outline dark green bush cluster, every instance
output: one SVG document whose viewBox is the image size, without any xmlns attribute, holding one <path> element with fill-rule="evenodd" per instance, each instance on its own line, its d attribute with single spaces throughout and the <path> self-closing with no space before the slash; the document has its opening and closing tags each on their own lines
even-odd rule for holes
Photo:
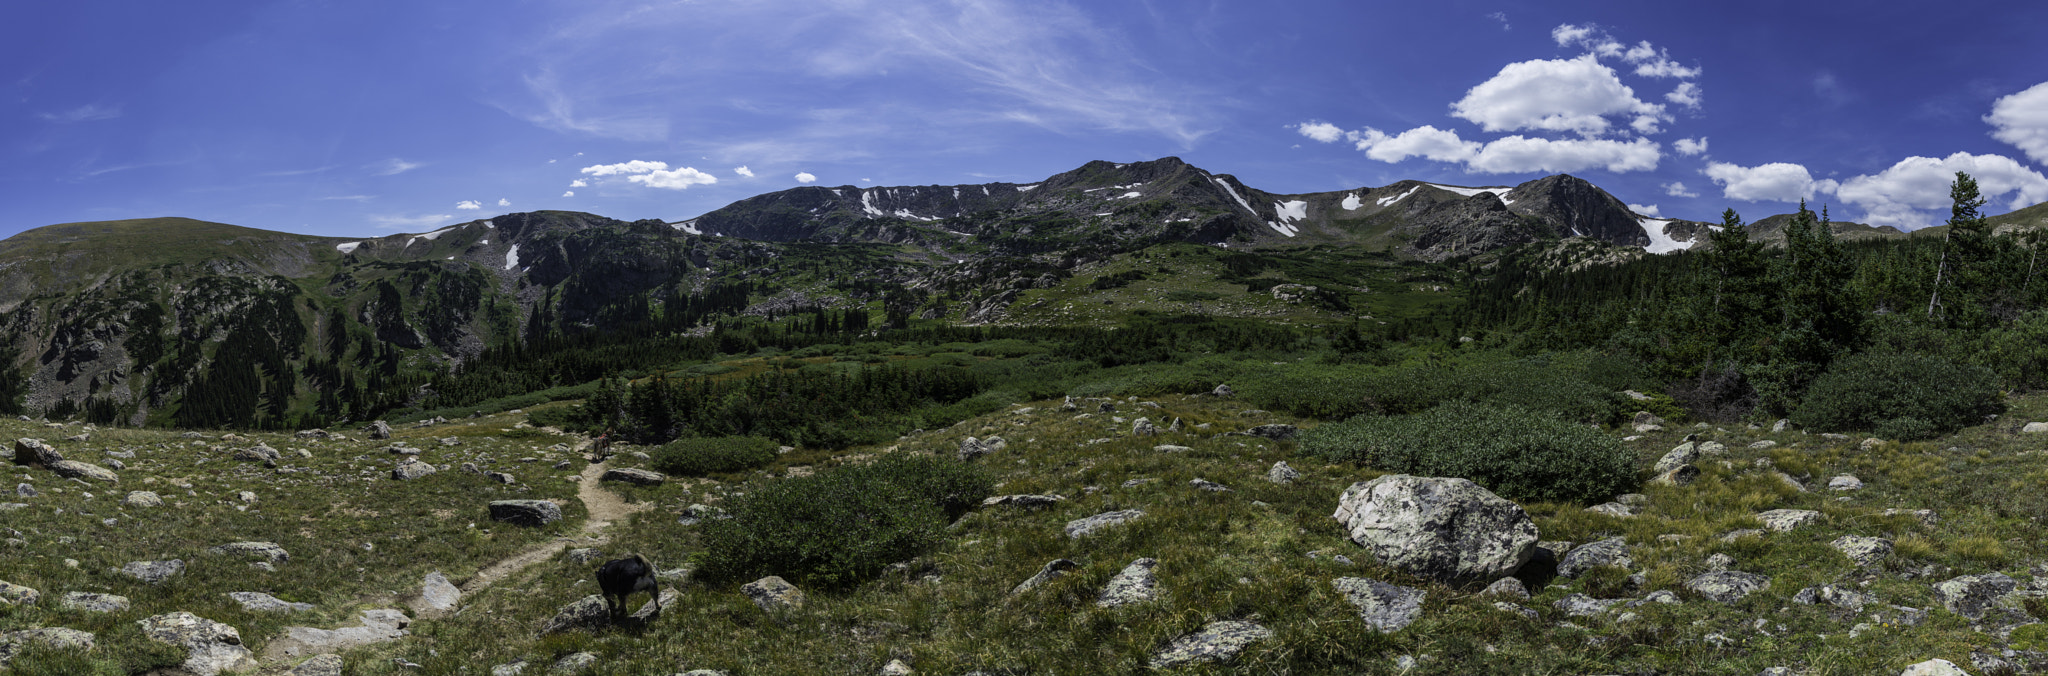
<svg viewBox="0 0 2048 676">
<path fill-rule="evenodd" d="M 1529 409 L 1454 401 L 1417 414 L 1404 416 L 1359 416 L 1345 422 L 1317 427 L 1302 434 L 1301 453 L 1328 459 L 1354 461 L 1376 470 L 1436 477 L 1467 478 L 1510 500 L 1529 500 L 1582 503 L 1605 500 L 1636 485 L 1635 459 L 1617 440 L 1589 426 L 1567 422 Z"/>
<path fill-rule="evenodd" d="M 1982 421 L 1982 417 L 1999 409 L 1999 397 L 1994 374 L 1982 367 L 1956 363 L 1939 357 L 1908 353 L 1866 353 L 1840 359 L 1814 382 L 1791 417 L 1795 423 L 1812 430 L 1828 432 L 1867 431 L 1888 439 L 1911 440 L 1933 438 Z"/>
<path fill-rule="evenodd" d="M 1246 399 L 1264 408 L 1284 410 L 1305 417 L 1340 419 L 1363 414 L 1398 415 L 1417 413 L 1454 400 L 1518 407 L 1567 421 L 1613 423 L 1623 414 L 1633 412 L 1615 391 L 1590 381 L 1578 359 L 1535 359 L 1383 367 L 1358 364 L 1331 365 L 1319 364 L 1272 368 L 1251 374 L 1235 386 Z"/>
<path fill-rule="evenodd" d="M 850 586 L 876 577 L 887 565 L 917 557 L 941 542 L 946 524 L 974 507 L 992 491 L 993 480 L 980 468 L 937 457 L 890 453 L 869 464 L 836 466 L 811 476 L 775 482 L 754 489 L 731 505 L 731 519 L 715 519 L 704 523 L 699 573 L 711 581 L 748 580 L 776 574 L 800 585 L 829 588 Z"/>
<path fill-rule="evenodd" d="M 688 476 L 702 476 L 707 474 L 737 472 L 763 466 L 773 461 L 777 454 L 778 445 L 773 440 L 755 436 L 734 436 L 680 439 L 657 447 L 653 454 L 653 467 L 665 473 Z"/>
</svg>

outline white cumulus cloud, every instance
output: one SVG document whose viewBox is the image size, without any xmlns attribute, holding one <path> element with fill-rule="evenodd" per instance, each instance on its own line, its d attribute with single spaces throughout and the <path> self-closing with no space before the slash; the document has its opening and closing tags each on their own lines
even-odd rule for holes
<svg viewBox="0 0 2048 676">
<path fill-rule="evenodd" d="M 1697 198 L 1699 194 L 1691 190 L 1681 182 L 1674 181 L 1669 183 L 1661 184 L 1660 187 L 1664 189 L 1666 195 L 1671 196 L 1691 198 Z"/>
<path fill-rule="evenodd" d="M 1704 154 L 1708 148 L 1708 140 L 1705 136 L 1695 139 L 1690 138 L 1677 140 L 1673 144 L 1673 149 L 1681 155 L 1690 156 Z"/>
<path fill-rule="evenodd" d="M 1665 99 L 1674 104 L 1690 109 L 1698 109 L 1702 101 L 1701 88 L 1696 82 L 1682 82 L 1670 92 L 1665 95 Z"/>
<path fill-rule="evenodd" d="M 581 169 L 580 173 L 599 177 L 617 175 L 645 174 L 656 171 L 666 170 L 668 166 L 665 162 L 633 160 L 629 162 L 605 165 L 594 165 Z"/>
<path fill-rule="evenodd" d="M 505 198 L 501 198 L 497 203 L 497 205 L 503 207 L 510 206 L 510 202 Z"/>
<path fill-rule="evenodd" d="M 1555 140 L 1540 138 L 1527 138 L 1517 135 L 1491 141 L 1468 163 L 1471 170 L 1488 173 L 1569 172 L 1598 168 L 1617 173 L 1655 170 L 1662 155 L 1659 144 L 1640 137 L 1628 142 L 1598 139 Z"/>
<path fill-rule="evenodd" d="M 755 176 L 754 172 L 748 167 L 743 165 L 734 169 L 735 173 L 741 176 L 750 178 Z"/>
<path fill-rule="evenodd" d="M 1628 209 L 1637 214 L 1652 217 L 1660 217 L 1660 208 L 1656 205 L 1639 205 L 1631 203 L 1626 205 Z"/>
<path fill-rule="evenodd" d="M 1508 64 L 1494 77 L 1470 89 L 1464 98 L 1452 105 L 1452 115 L 1478 124 L 1487 132 L 1530 130 L 1576 132 L 1587 136 L 1605 133 L 1610 127 L 1609 115 L 1623 116 L 1652 123 L 1666 118 L 1663 106 L 1638 100 L 1631 88 L 1621 82 L 1614 70 L 1602 64 L 1591 54 L 1572 59 L 1558 60 L 1533 60 Z"/>
<path fill-rule="evenodd" d="M 1916 228 L 1939 223 L 1947 219 L 1946 209 L 1951 206 L 1950 187 L 1958 171 L 1967 172 L 1977 181 L 1981 195 L 1990 203 L 2008 195 L 2007 208 L 2017 208 L 2048 200 L 2048 178 L 2012 159 L 2001 155 L 1974 155 L 1964 152 L 1957 152 L 1945 158 L 1909 157 L 1876 174 L 1859 176 L 1843 181 L 1835 192 L 1842 201 L 1866 210 L 1865 220 L 1872 224 Z"/>
<path fill-rule="evenodd" d="M 568 186 L 571 188 L 578 188 L 587 187 L 588 183 L 582 179 L 576 179 Z"/>
<path fill-rule="evenodd" d="M 2022 91 L 2000 98 L 1994 103 L 1992 112 L 1983 119 L 1994 127 L 1993 138 L 2018 148 L 2037 163 L 2048 165 L 2048 81 Z"/>
<path fill-rule="evenodd" d="M 456 208 L 463 210 L 479 210 L 482 206 L 479 201 L 471 200 L 457 202 Z"/>
<path fill-rule="evenodd" d="M 629 181 L 657 188 L 683 190 L 693 185 L 712 184 L 717 182 L 717 178 L 710 174 L 688 167 L 682 167 L 672 170 L 660 170 L 628 177 Z"/>
<path fill-rule="evenodd" d="M 575 193 L 572 189 L 563 193 L 562 197 L 571 197 L 575 196 Z"/>
<path fill-rule="evenodd" d="M 1327 143 L 1335 142 L 1344 136 L 1344 131 L 1335 125 L 1325 122 L 1310 122 L 1298 124 L 1295 128 L 1301 135 L 1320 142 Z"/>
<path fill-rule="evenodd" d="M 795 180 L 801 184 L 809 184 L 816 181 L 817 177 L 807 172 L 799 172 L 794 177 Z"/>
<path fill-rule="evenodd" d="M 1350 134 L 1354 141 L 1354 146 L 1372 159 L 1389 163 L 1396 163 L 1412 157 L 1420 157 L 1441 162 L 1466 162 L 1480 151 L 1480 143 L 1460 139 L 1455 131 L 1438 129 L 1433 126 L 1424 125 L 1391 137 L 1375 129 Z"/>
<path fill-rule="evenodd" d="M 1704 172 L 1713 182 L 1723 186 L 1723 197 L 1746 201 L 1770 201 L 1793 202 L 1811 198 L 1818 192 L 1832 192 L 1836 186 L 1835 181 L 1825 179 L 1816 181 L 1804 165 L 1788 163 L 1769 163 L 1753 167 L 1744 167 L 1729 163 L 1716 162 L 1708 165 Z"/>
</svg>

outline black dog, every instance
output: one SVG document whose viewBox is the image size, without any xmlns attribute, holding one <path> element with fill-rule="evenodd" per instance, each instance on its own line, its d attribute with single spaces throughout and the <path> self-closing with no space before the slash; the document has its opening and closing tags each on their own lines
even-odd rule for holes
<svg viewBox="0 0 2048 676">
<path fill-rule="evenodd" d="M 610 613 L 616 617 L 624 614 L 627 597 L 635 593 L 645 592 L 653 598 L 656 616 L 660 612 L 658 583 L 656 579 L 654 566 L 645 558 L 637 553 L 624 558 L 608 561 L 597 570 L 596 577 Z"/>
</svg>

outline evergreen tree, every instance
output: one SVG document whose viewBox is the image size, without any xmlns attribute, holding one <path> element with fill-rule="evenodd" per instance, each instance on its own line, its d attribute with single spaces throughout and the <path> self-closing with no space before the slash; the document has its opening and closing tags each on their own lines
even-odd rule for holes
<svg viewBox="0 0 2048 676">
<path fill-rule="evenodd" d="M 1980 208 L 1985 204 L 1976 181 L 1967 173 L 1958 171 L 1951 187 L 1952 209 L 1935 273 L 1935 280 L 1927 312 L 1929 318 L 1955 328 L 1979 328 L 1991 319 L 1991 306 L 2000 304 L 1997 266 L 2006 242 L 1994 239 Z"/>
</svg>

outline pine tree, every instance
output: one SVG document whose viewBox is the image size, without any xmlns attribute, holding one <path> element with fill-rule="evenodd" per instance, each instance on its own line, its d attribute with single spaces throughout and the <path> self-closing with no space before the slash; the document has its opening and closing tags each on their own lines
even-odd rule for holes
<svg viewBox="0 0 2048 676">
<path fill-rule="evenodd" d="M 1952 208 L 1935 274 L 1934 288 L 1930 296 L 1927 314 L 1929 318 L 1953 327 L 1964 328 L 1980 327 L 1989 319 L 1988 312 L 1996 287 L 1996 266 L 2001 256 L 2001 242 L 1992 238 L 1989 225 L 1981 213 L 1981 207 L 1985 204 L 1976 181 L 1967 173 L 1958 171 L 1951 187 Z"/>
</svg>

